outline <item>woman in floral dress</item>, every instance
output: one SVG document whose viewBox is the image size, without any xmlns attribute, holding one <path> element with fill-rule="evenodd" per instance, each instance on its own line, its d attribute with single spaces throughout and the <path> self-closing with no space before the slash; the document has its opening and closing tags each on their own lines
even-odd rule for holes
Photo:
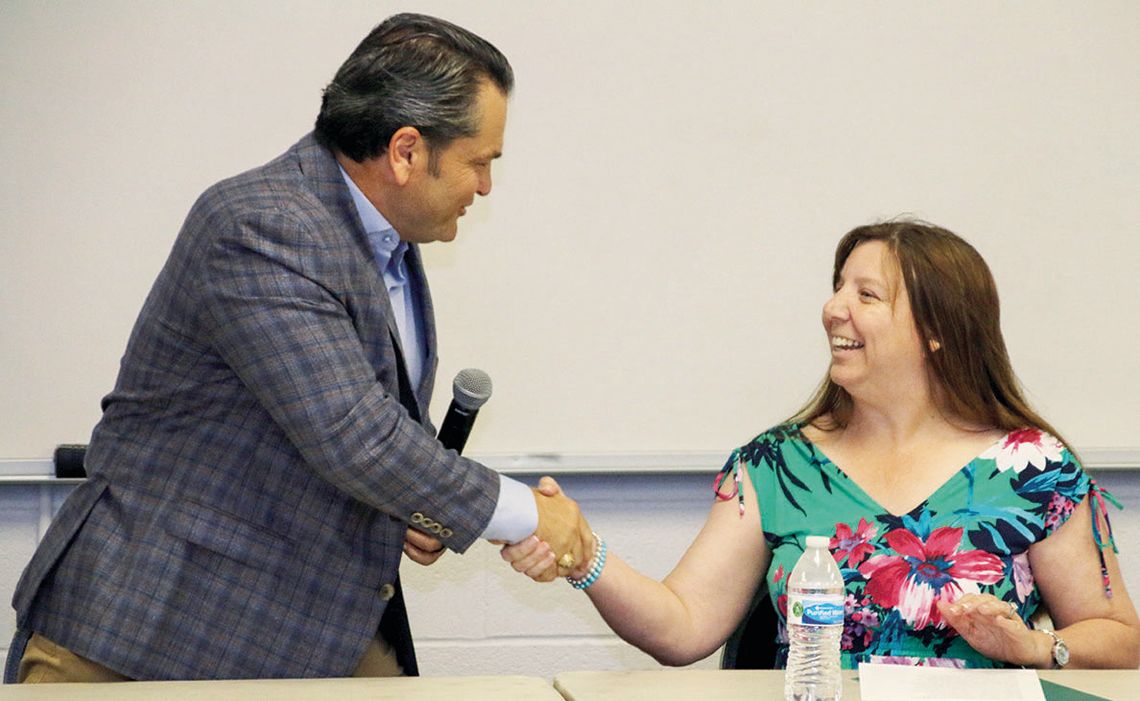
<svg viewBox="0 0 1140 701">
<path fill-rule="evenodd" d="M 755 592 L 765 583 L 779 615 L 777 667 L 786 661 L 786 581 L 810 534 L 828 535 L 846 584 L 847 612 L 842 643 L 844 667 L 867 661 L 956 666 L 1135 667 L 1140 663 L 1140 622 L 1121 578 L 1104 503 L 1109 498 L 1083 471 L 1073 450 L 1025 401 L 1012 370 L 1000 330 L 996 285 L 976 249 L 949 231 L 919 222 L 899 221 L 853 229 L 836 250 L 832 297 L 824 304 L 822 320 L 831 351 L 830 371 L 812 401 L 785 424 L 772 428 L 733 452 L 716 483 L 717 500 L 702 531 L 674 570 L 661 583 L 639 574 L 611 552 L 587 593 L 608 624 L 623 638 L 667 664 L 688 664 L 718 649 L 747 613 Z M 554 554 L 534 539 L 504 549 L 503 557 L 535 579 L 549 579 Z M 1056 630 L 1047 633 L 1026 622 L 1045 608 Z M 552 494 L 559 487 L 546 477 L 541 488 Z M 586 576 L 590 563 L 580 563 L 574 577 Z"/>
</svg>

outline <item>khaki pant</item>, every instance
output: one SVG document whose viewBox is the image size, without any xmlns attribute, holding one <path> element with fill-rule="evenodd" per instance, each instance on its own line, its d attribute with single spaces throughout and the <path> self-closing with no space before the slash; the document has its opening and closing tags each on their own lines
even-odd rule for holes
<svg viewBox="0 0 1140 701">
<path fill-rule="evenodd" d="M 18 683 L 91 682 L 114 682 L 131 681 L 130 679 L 104 666 L 82 657 L 34 632 L 29 641 L 19 666 Z M 403 671 L 397 661 L 393 648 L 377 634 L 370 642 L 354 673 L 353 677 L 376 677 L 403 676 Z"/>
</svg>

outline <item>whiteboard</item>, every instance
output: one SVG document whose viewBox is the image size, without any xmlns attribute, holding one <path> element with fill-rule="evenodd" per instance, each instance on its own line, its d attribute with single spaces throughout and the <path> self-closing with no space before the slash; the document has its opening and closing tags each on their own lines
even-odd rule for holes
<svg viewBox="0 0 1140 701">
<path fill-rule="evenodd" d="M 211 183 L 274 158 L 311 128 L 323 86 L 367 31 L 389 13 L 410 8 L 446 17 L 485 36 L 509 55 L 518 76 L 493 192 L 463 217 L 457 242 L 425 247 L 440 332 L 441 363 L 432 414 L 442 417 L 456 371 L 477 366 L 490 373 L 496 388 L 467 447 L 470 453 L 511 455 L 723 453 L 797 410 L 823 376 L 828 357 L 820 320 L 836 240 L 853 226 L 904 213 L 956 230 L 978 247 L 994 269 L 1003 301 L 1003 326 L 1014 364 L 1035 405 L 1081 449 L 1136 450 L 1140 407 L 1140 300 L 1137 293 L 1140 208 L 1140 4 L 1129 2 L 942 3 L 630 2 L 374 2 L 352 1 L 42 2 L 5 0 L 0 15 L 0 458 L 45 458 L 58 442 L 86 442 L 114 378 L 131 326 L 193 200 Z"/>
</svg>

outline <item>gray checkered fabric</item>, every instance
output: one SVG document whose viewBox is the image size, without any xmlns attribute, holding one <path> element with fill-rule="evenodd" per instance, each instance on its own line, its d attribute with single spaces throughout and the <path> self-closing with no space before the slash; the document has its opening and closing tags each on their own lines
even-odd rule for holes
<svg viewBox="0 0 1140 701">
<path fill-rule="evenodd" d="M 334 157 L 309 135 L 272 163 L 212 186 L 194 205 L 133 329 L 115 388 L 103 401 L 104 416 L 92 434 L 86 465 L 90 478 L 67 499 L 25 571 L 13 599 L 21 629 L 34 630 L 78 653 L 135 679 L 318 677 L 349 675 L 375 632 L 387 602 L 378 593 L 396 578 L 406 526 L 413 515 L 442 524 L 446 546 L 461 553 L 481 534 L 495 509 L 499 475 L 440 446 L 426 417 L 437 362 L 434 322 L 418 250 L 412 246 L 408 264 L 424 297 L 429 358 L 418 394 L 421 424 L 398 402 L 398 370 L 389 298 Z"/>
</svg>

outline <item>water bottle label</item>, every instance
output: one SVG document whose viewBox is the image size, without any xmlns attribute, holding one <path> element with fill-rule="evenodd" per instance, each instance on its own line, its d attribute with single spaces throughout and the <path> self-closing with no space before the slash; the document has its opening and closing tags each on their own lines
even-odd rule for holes
<svg viewBox="0 0 1140 701">
<path fill-rule="evenodd" d="M 796 596 L 790 594 L 788 599 L 787 620 L 788 624 L 819 625 L 842 625 L 844 620 L 844 606 L 843 599 L 834 595 L 804 595 Z"/>
</svg>

